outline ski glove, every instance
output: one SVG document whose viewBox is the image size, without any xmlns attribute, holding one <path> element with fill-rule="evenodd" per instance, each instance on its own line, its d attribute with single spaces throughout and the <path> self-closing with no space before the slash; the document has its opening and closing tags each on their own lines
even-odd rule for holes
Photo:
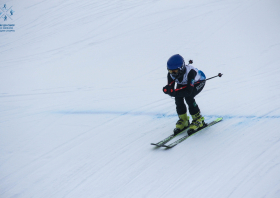
<svg viewBox="0 0 280 198">
<path fill-rule="evenodd" d="M 163 91 L 166 95 L 167 94 L 171 96 L 172 93 L 174 93 L 174 88 L 171 87 L 173 86 L 165 85 L 167 86 L 163 87 Z"/>
</svg>

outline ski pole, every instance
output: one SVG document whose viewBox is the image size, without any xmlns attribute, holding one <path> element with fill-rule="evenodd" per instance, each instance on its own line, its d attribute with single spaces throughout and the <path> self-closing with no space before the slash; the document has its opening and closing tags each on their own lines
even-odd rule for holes
<svg viewBox="0 0 280 198">
<path fill-rule="evenodd" d="M 223 74 L 219 73 L 218 74 L 218 75 L 211 77 L 205 80 L 200 81 L 202 82 L 203 81 L 206 81 L 216 77 L 222 77 Z M 174 90 L 177 91 L 187 88 L 187 86 L 182 87 Z M 201 83 L 199 82 L 194 83 L 196 84 L 197 83 Z M 174 82 L 175 81 L 173 81 L 170 85 Z"/>
<path fill-rule="evenodd" d="M 216 77 L 222 77 L 223 74 L 219 73 L 218 74 L 217 76 L 214 76 L 203 81 L 206 81 Z M 189 60 L 189 64 L 192 64 L 193 62 L 193 60 Z"/>
<path fill-rule="evenodd" d="M 206 81 L 216 77 L 222 77 L 223 74 L 219 73 L 218 74 L 217 76 L 214 76 L 203 81 Z M 193 62 L 193 60 L 189 60 L 189 64 L 192 64 Z"/>
<path fill-rule="evenodd" d="M 205 80 L 206 81 L 216 77 L 222 77 L 223 74 L 219 73 L 218 74 L 218 75 L 212 77 Z"/>
</svg>

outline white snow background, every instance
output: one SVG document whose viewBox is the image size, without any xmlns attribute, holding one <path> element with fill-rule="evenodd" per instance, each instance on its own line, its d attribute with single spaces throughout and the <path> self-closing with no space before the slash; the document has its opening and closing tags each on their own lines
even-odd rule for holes
<svg viewBox="0 0 280 198">
<path fill-rule="evenodd" d="M 5 22 L 1 19 L 0 23 L 15 23 L 15 32 L 0 32 L 0 198 L 62 198 L 140 197 L 157 198 L 181 197 L 202 198 L 280 197 L 280 11 L 280 0 L 133 0 L 30 0 L 26 1 L 0 0 L 0 5 L 13 6 L 14 13 L 13 20 Z M 221 72 L 225 76 L 207 81 L 205 89 L 195 98 L 207 122 L 221 116 L 225 118 L 222 122 L 198 133 L 172 149 L 155 148 L 149 144 L 158 141 L 171 134 L 177 120 L 174 99 L 162 93 L 162 87 L 166 85 L 166 60 L 179 52 L 186 60 L 193 59 L 193 65 L 204 72 L 208 78 Z"/>
</svg>

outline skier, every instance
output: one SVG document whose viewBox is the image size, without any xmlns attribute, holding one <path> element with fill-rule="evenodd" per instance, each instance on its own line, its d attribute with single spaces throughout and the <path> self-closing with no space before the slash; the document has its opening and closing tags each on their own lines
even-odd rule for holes
<svg viewBox="0 0 280 198">
<path fill-rule="evenodd" d="M 168 85 L 163 88 L 163 92 L 175 98 L 176 109 L 179 119 L 176 124 L 176 128 L 174 130 L 175 135 L 179 133 L 185 129 L 189 127 L 189 134 L 193 133 L 205 125 L 204 118 L 201 114 L 198 106 L 194 98 L 197 95 L 201 92 L 205 85 L 205 81 L 206 77 L 204 73 L 191 65 L 194 61 L 190 60 L 188 65 L 185 65 L 184 59 L 181 55 L 177 54 L 172 56 L 171 56 L 167 62 L 167 67 L 168 73 L 167 77 L 168 81 Z M 189 120 L 189 116 L 187 116 L 187 109 L 184 100 L 185 100 L 188 106 L 190 115 L 192 116 L 192 123 L 190 124 Z M 176 88 L 174 91 L 175 81 L 177 84 Z"/>
</svg>

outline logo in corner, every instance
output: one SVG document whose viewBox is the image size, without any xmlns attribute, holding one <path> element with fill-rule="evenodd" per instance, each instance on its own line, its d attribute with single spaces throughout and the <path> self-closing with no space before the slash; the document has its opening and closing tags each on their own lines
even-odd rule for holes
<svg viewBox="0 0 280 198">
<path fill-rule="evenodd" d="M 13 10 L 12 9 L 12 5 L 11 7 L 7 7 L 7 5 L 5 4 L 1 7 L 0 8 L 0 18 L 1 18 L 5 21 L 9 20 L 7 19 L 13 20 L 12 17 L 15 11 Z"/>
</svg>

